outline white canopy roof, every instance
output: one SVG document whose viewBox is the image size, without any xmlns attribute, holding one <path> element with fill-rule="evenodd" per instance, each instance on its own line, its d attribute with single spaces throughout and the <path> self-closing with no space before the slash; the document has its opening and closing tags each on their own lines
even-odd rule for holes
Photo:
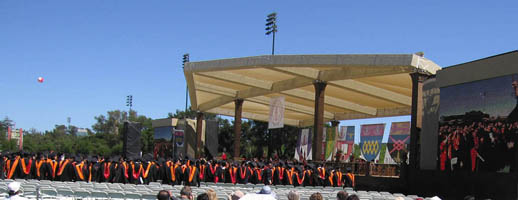
<svg viewBox="0 0 518 200">
<path fill-rule="evenodd" d="M 315 96 L 313 82 L 318 80 L 327 82 L 325 93 L 324 121 L 383 117 L 390 116 L 409 115 L 411 108 L 412 85 L 410 73 L 419 71 L 423 73 L 433 74 L 441 68 L 432 61 L 414 54 L 402 54 L 396 55 L 383 54 L 379 55 L 291 55 L 259 56 L 185 63 L 184 71 L 188 86 L 192 109 L 212 113 L 230 116 L 234 116 L 234 99 L 244 99 L 242 117 L 250 119 L 268 121 L 270 98 L 278 96 L 285 96 L 285 105 L 284 124 L 303 127 L 313 125 L 314 115 L 314 100 Z"/>
</svg>

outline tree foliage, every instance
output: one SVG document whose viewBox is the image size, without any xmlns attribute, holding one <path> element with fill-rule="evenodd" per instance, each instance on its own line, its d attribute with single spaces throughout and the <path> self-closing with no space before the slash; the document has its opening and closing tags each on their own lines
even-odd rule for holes
<svg viewBox="0 0 518 200">
<path fill-rule="evenodd" d="M 34 129 L 30 129 L 24 133 L 24 151 L 34 152 L 53 151 L 67 153 L 92 154 L 98 154 L 108 156 L 122 154 L 123 140 L 123 125 L 126 120 L 142 123 L 141 140 L 141 148 L 143 153 L 153 153 L 153 148 L 154 134 L 151 123 L 152 119 L 142 115 L 138 115 L 136 111 L 127 112 L 118 110 L 114 110 L 94 117 L 96 123 L 92 125 L 91 129 L 87 129 L 89 135 L 85 136 L 77 136 L 77 127 L 74 126 L 56 125 L 52 131 L 39 132 Z M 251 157 L 256 157 L 271 156 L 276 153 L 280 158 L 292 158 L 295 150 L 299 129 L 295 127 L 288 126 L 278 129 L 268 130 L 268 123 L 254 120 L 242 120 L 240 151 L 242 156 Z M 217 120 L 219 125 L 218 130 L 219 152 L 226 152 L 228 156 L 233 156 L 234 134 L 234 121 L 229 118 L 223 118 L 213 114 L 204 113 L 204 118 L 208 120 Z M 13 122 L 7 116 L 4 120 L 0 121 L 0 149 L 13 151 L 17 150 L 16 140 L 6 141 L 7 126 L 12 126 Z M 188 109 L 187 111 L 176 110 L 176 113 L 168 113 L 168 117 L 181 118 L 196 118 L 196 111 Z"/>
</svg>

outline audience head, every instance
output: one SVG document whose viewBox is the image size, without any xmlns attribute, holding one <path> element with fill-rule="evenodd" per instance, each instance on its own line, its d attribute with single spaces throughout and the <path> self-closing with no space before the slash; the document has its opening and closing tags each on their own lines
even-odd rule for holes
<svg viewBox="0 0 518 200">
<path fill-rule="evenodd" d="M 231 200 L 238 200 L 244 196 L 244 193 L 239 190 L 237 190 L 231 194 Z"/>
<path fill-rule="evenodd" d="M 20 193 L 21 183 L 19 182 L 12 182 L 8 184 L 8 192 L 9 196 L 12 196 Z"/>
<path fill-rule="evenodd" d="M 313 194 L 312 194 L 309 199 L 312 200 L 323 200 L 323 196 L 319 193 L 318 192 Z"/>
<path fill-rule="evenodd" d="M 157 199 L 160 200 L 170 200 L 171 197 L 169 192 L 165 190 L 161 190 L 157 195 Z"/>
<path fill-rule="evenodd" d="M 217 200 L 217 195 L 214 189 L 209 188 L 207 191 L 207 194 L 209 198 L 209 200 Z"/>
<path fill-rule="evenodd" d="M 348 194 L 344 191 L 339 191 L 337 194 L 337 200 L 346 200 L 348 196 Z"/>
<path fill-rule="evenodd" d="M 180 194 L 182 196 L 184 196 L 190 199 L 192 196 L 192 191 L 190 187 L 191 186 L 185 186 L 181 189 Z"/>
<path fill-rule="evenodd" d="M 347 198 L 347 200 L 359 200 L 359 197 L 357 195 L 353 194 L 351 196 L 350 194 Z"/>
<path fill-rule="evenodd" d="M 288 196 L 288 200 L 299 200 L 300 198 L 299 194 L 295 191 L 294 192 L 293 190 L 289 192 L 287 198 Z"/>
<path fill-rule="evenodd" d="M 209 200 L 209 197 L 207 193 L 203 193 L 199 195 L 198 195 L 196 199 L 199 200 Z"/>
</svg>

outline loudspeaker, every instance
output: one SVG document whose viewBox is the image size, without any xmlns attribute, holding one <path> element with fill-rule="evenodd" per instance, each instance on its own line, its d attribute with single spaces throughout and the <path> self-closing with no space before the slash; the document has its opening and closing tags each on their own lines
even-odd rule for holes
<svg viewBox="0 0 518 200">
<path fill-rule="evenodd" d="M 206 120 L 205 135 L 205 139 L 206 157 L 210 159 L 213 157 L 218 156 L 218 145 L 219 147 L 218 138 L 218 134 L 219 130 L 218 121 L 216 120 Z"/>
<path fill-rule="evenodd" d="M 127 158 L 136 158 L 140 157 L 141 148 L 141 144 L 140 141 L 142 125 L 140 123 L 134 122 L 130 122 L 126 121 L 125 123 L 124 121 L 123 136 L 123 156 Z"/>
</svg>

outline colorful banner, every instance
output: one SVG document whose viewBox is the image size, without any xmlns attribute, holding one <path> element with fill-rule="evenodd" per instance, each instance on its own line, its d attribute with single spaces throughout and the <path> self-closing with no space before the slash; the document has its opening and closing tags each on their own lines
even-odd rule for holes
<svg viewBox="0 0 518 200">
<path fill-rule="evenodd" d="M 268 125 L 268 129 L 281 128 L 285 127 L 284 126 L 284 120 L 285 102 L 285 98 L 282 96 L 278 97 L 271 98 L 270 103 L 270 108 Z"/>
<path fill-rule="evenodd" d="M 335 144 L 337 133 L 336 135 L 337 129 L 339 127 L 328 127 L 326 130 L 326 141 L 325 156 L 325 160 L 331 161 L 335 152 Z"/>
<path fill-rule="evenodd" d="M 300 133 L 299 132 L 299 137 L 297 143 L 297 145 L 294 158 L 299 161 L 308 160 L 312 160 L 312 150 L 311 152 L 312 145 L 311 140 L 312 142 L 312 137 L 311 130 L 313 129 L 302 129 Z"/>
<path fill-rule="evenodd" d="M 369 125 L 361 125 L 361 138 L 360 147 L 364 158 L 368 161 L 373 161 L 378 155 L 381 149 L 381 144 L 384 132 L 385 124 L 373 124 Z"/>
<path fill-rule="evenodd" d="M 389 137 L 387 144 L 388 149 L 391 157 L 397 163 L 401 163 L 402 161 L 402 157 L 407 155 L 408 151 L 408 145 L 410 142 L 410 122 L 393 122 L 391 126 Z"/>
<path fill-rule="evenodd" d="M 176 145 L 178 147 L 183 147 L 184 145 L 184 130 L 176 130 L 175 128 L 174 133 Z"/>
<path fill-rule="evenodd" d="M 352 155 L 354 144 L 354 134 L 355 126 L 340 126 L 341 130 L 338 135 L 336 143 L 336 150 L 338 151 L 342 151 L 342 155 L 340 159 L 340 160 L 345 161 Z"/>
</svg>

